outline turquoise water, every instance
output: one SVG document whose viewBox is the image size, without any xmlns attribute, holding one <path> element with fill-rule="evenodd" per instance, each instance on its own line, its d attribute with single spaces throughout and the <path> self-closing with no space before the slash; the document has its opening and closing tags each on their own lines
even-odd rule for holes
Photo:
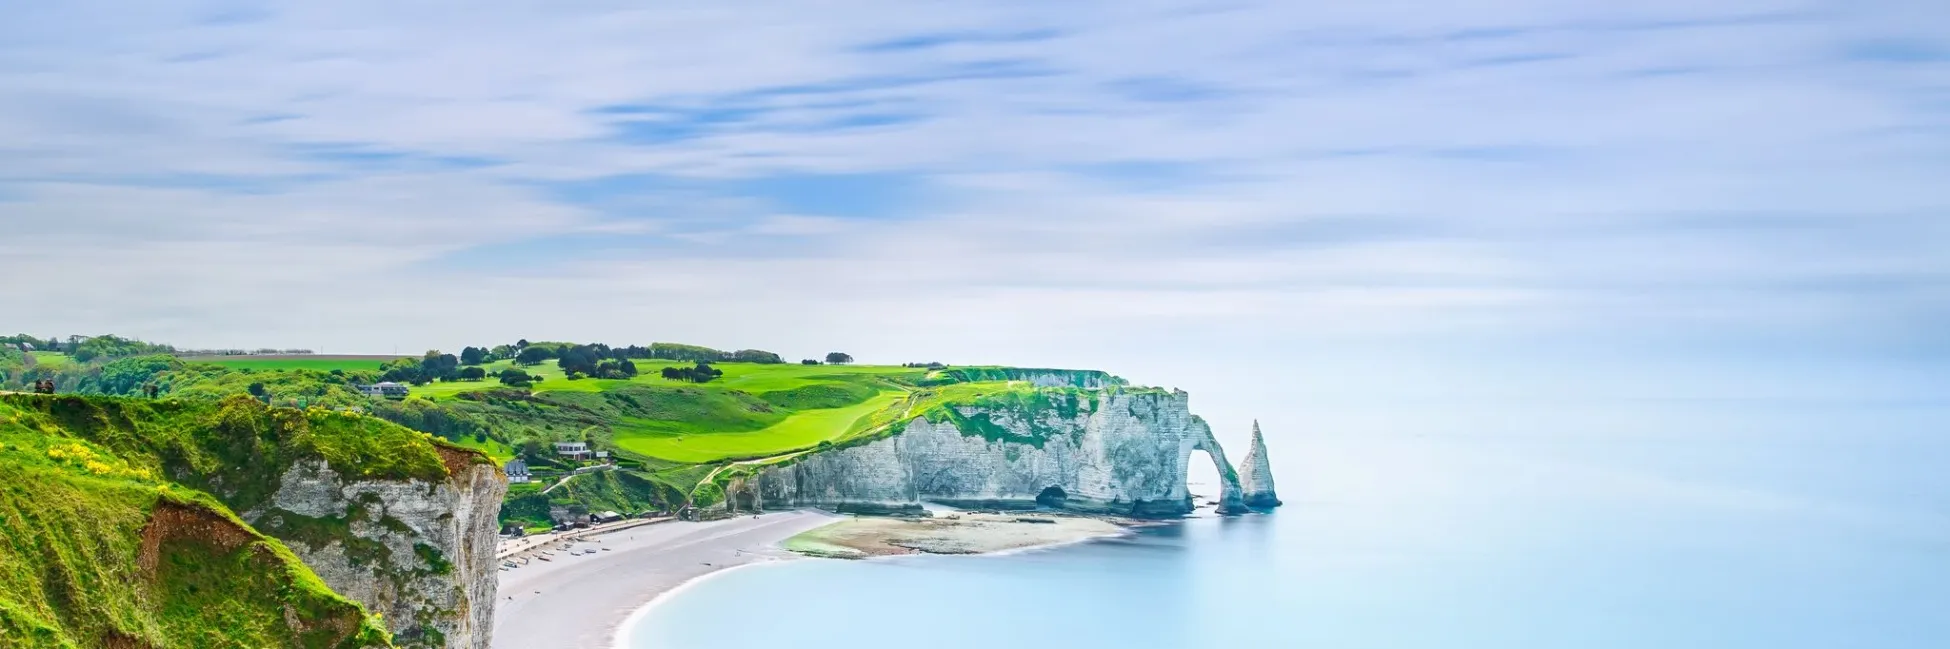
<svg viewBox="0 0 1950 649">
<path fill-rule="evenodd" d="M 1427 404 L 1430 416 L 1326 419 L 1340 431 L 1271 439 L 1287 507 L 1274 515 L 1195 519 L 1121 539 L 1001 557 L 924 557 L 872 562 L 808 561 L 736 571 L 700 583 L 644 616 L 633 644 L 640 649 L 894 649 L 1070 649 L 1287 647 L 1552 649 L 1937 648 L 1950 645 L 1950 408 L 1941 403 L 1620 402 L 1582 405 L 1497 404 L 1468 409 Z"/>
</svg>

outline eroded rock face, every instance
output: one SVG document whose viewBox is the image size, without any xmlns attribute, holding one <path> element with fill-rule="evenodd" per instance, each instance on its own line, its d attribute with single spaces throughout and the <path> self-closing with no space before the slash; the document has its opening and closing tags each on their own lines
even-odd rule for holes
<svg viewBox="0 0 1950 649">
<path fill-rule="evenodd" d="M 1243 494 L 1243 504 L 1249 508 L 1260 509 L 1269 509 L 1283 505 L 1277 496 L 1270 463 L 1259 424 L 1254 421 L 1250 447 L 1243 461 L 1240 473 L 1240 481 Z"/>
<path fill-rule="evenodd" d="M 270 503 L 242 515 L 255 527 L 282 540 L 334 590 L 383 615 L 399 646 L 451 649 L 486 649 L 489 645 L 497 576 L 494 548 L 498 512 L 507 484 L 494 465 L 449 460 L 450 478 L 442 482 L 345 480 L 322 460 L 299 462 L 286 471 Z"/>
<path fill-rule="evenodd" d="M 963 419 L 979 418 L 1006 434 L 970 432 L 952 421 L 913 420 L 894 436 L 860 446 L 818 453 L 760 475 L 757 487 L 763 502 L 773 506 L 807 505 L 876 513 L 917 511 L 922 500 L 976 508 L 1030 508 L 1042 502 L 1077 511 L 1151 517 L 1183 516 L 1195 507 L 1185 483 L 1193 450 L 1206 451 L 1222 479 L 1221 513 L 1245 512 L 1238 478 L 1204 420 L 1190 413 L 1185 392 L 1105 390 L 1073 409 L 961 408 Z"/>
</svg>

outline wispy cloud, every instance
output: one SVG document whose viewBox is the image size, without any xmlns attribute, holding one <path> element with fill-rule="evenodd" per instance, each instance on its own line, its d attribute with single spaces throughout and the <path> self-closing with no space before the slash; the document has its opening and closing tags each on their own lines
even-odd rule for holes
<svg viewBox="0 0 1950 649">
<path fill-rule="evenodd" d="M 761 315 L 793 308 L 807 341 L 920 313 L 979 311 L 1026 324 L 1063 312 L 1062 326 L 989 327 L 1022 339 L 1145 322 L 1194 322 L 1213 330 L 1287 322 L 1294 336 L 1486 327 L 1528 332 L 1628 326 L 1690 331 L 1877 329 L 1896 339 L 1950 324 L 1950 232 L 1943 226 L 1950 166 L 1949 13 L 1937 3 L 1479 3 L 1084 5 L 838 3 L 754 13 L 709 5 L 489 3 L 458 13 L 374 3 L 274 3 L 240 12 L 166 1 L 133 10 L 81 2 L 18 7 L 0 31 L 0 254 L 88 286 L 83 292 L 33 282 L 0 285 L 0 299 L 44 330 L 91 330 L 138 323 L 185 342 L 336 336 L 355 346 L 378 336 L 282 315 L 295 293 L 319 313 L 386 305 L 430 335 L 494 295 L 560 305 L 601 300 L 608 324 L 538 305 L 520 327 L 557 327 L 585 337 L 626 333 L 636 305 L 680 303 L 735 324 L 696 326 L 698 336 L 779 336 Z"/>
</svg>

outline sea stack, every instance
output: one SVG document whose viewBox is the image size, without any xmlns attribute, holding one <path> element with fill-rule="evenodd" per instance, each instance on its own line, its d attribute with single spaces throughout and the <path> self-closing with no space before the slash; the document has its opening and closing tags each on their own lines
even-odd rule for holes
<svg viewBox="0 0 1950 649">
<path fill-rule="evenodd" d="M 1270 464 L 1259 423 L 1254 420 L 1251 445 L 1243 461 L 1240 482 L 1243 493 L 1243 502 L 1248 507 L 1256 509 L 1268 509 L 1280 506 L 1282 502 L 1277 497 Z"/>
</svg>

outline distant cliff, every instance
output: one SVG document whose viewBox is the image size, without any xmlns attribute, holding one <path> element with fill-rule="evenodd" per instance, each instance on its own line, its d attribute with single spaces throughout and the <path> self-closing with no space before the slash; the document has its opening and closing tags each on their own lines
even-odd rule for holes
<svg viewBox="0 0 1950 649">
<path fill-rule="evenodd" d="M 330 411 L 271 408 L 245 396 L 218 403 L 100 397 L 51 397 L 0 395 L 0 424 L 15 425 L 9 452 L 28 444 L 47 446 L 53 454 L 70 454 L 69 445 L 114 460 L 78 466 L 107 475 L 144 476 L 156 484 L 148 488 L 190 505 L 157 509 L 148 529 L 191 529 L 185 538 L 235 539 L 195 553 L 171 552 L 171 535 L 135 565 L 120 565 L 115 555 L 99 558 L 101 570 L 143 572 L 146 565 L 173 566 L 201 579 L 189 592 L 211 603 L 213 614 L 268 615 L 309 638 L 302 642 L 257 635 L 257 628 L 206 630 L 195 640 L 112 621 L 110 632 L 141 640 L 134 644 L 80 642 L 81 646 L 392 646 L 465 649 L 487 648 L 497 572 L 493 560 L 495 521 L 505 484 L 491 461 L 477 452 L 441 445 L 423 434 L 365 416 Z M 316 638 L 320 624 L 274 604 L 224 604 L 226 594 L 246 595 L 261 585 L 265 569 L 309 585 L 352 610 L 351 623 L 331 622 L 332 642 Z M 302 561 L 307 568 L 276 570 L 266 564 L 239 574 L 220 555 L 257 538 L 259 561 L 280 557 Z M 366 621 L 358 605 L 379 615 L 393 639 L 358 634 Z M 15 487 L 43 498 L 61 498 L 49 483 L 27 482 Z M 72 514 L 84 520 L 99 514 L 82 508 Z M 28 564 L 56 565 L 49 561 L 29 557 Z M 42 520 L 37 528 L 60 523 Z"/>
<path fill-rule="evenodd" d="M 1124 387 L 1105 381 L 1103 389 L 1041 388 L 961 401 L 948 400 L 899 425 L 892 434 L 857 445 L 808 454 L 761 470 L 732 486 L 731 507 L 808 505 L 868 513 L 917 512 L 922 500 L 975 508 L 1054 507 L 1073 511 L 1148 517 L 1181 516 L 1196 508 L 1186 482 L 1194 451 L 1205 451 L 1220 477 L 1219 511 L 1230 514 L 1245 512 L 1239 478 L 1207 424 L 1189 411 L 1186 392 Z"/>
</svg>

